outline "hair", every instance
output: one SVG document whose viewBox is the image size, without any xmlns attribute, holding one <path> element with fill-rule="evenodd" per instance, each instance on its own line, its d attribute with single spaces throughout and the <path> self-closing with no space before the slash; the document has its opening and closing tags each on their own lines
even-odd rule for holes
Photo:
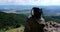
<svg viewBox="0 0 60 32">
<path fill-rule="evenodd" d="M 41 15 L 43 15 L 42 9 L 37 8 L 39 7 L 34 7 L 33 8 L 32 7 L 33 11 L 34 14 L 32 15 L 38 18 L 41 18 Z"/>
</svg>

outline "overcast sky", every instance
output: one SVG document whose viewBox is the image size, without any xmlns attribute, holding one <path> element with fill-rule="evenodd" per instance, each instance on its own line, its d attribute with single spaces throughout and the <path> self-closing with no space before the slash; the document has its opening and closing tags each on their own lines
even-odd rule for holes
<svg viewBox="0 0 60 32">
<path fill-rule="evenodd" d="M 52 5 L 59 6 L 60 4 L 60 0 L 0 0 L 0 5 L 33 5 L 42 6 L 40 5 L 44 6 L 47 6 Z"/>
</svg>

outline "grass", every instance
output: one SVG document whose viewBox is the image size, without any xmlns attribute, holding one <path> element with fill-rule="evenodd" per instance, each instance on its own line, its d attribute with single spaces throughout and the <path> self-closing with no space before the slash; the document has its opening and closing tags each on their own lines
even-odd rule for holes
<svg viewBox="0 0 60 32">
<path fill-rule="evenodd" d="M 21 27 L 13 29 L 10 29 L 4 32 L 23 32 L 24 30 L 24 26 L 21 25 Z"/>
</svg>

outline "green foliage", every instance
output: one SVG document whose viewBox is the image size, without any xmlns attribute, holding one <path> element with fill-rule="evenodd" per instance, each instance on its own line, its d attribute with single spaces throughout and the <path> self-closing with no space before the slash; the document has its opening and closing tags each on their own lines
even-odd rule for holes
<svg viewBox="0 0 60 32">
<path fill-rule="evenodd" d="M 48 21 L 52 21 L 60 23 L 60 16 L 45 16 L 45 20 Z"/>
<path fill-rule="evenodd" d="M 24 25 L 24 23 L 27 19 L 27 16 L 23 14 L 18 14 L 8 13 L 0 12 L 0 29 L 6 28 L 7 31 L 9 28 L 9 27 L 13 28 L 11 27 L 16 28 L 21 26 L 19 25 Z"/>
</svg>

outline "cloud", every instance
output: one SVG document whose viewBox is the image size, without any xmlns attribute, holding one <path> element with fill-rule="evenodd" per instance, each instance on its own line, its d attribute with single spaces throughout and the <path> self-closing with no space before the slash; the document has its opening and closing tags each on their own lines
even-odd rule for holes
<svg viewBox="0 0 60 32">
<path fill-rule="evenodd" d="M 41 5 L 45 6 L 54 5 L 60 5 L 60 0 L 0 0 L 0 5 L 39 5 L 40 6 Z"/>
</svg>

